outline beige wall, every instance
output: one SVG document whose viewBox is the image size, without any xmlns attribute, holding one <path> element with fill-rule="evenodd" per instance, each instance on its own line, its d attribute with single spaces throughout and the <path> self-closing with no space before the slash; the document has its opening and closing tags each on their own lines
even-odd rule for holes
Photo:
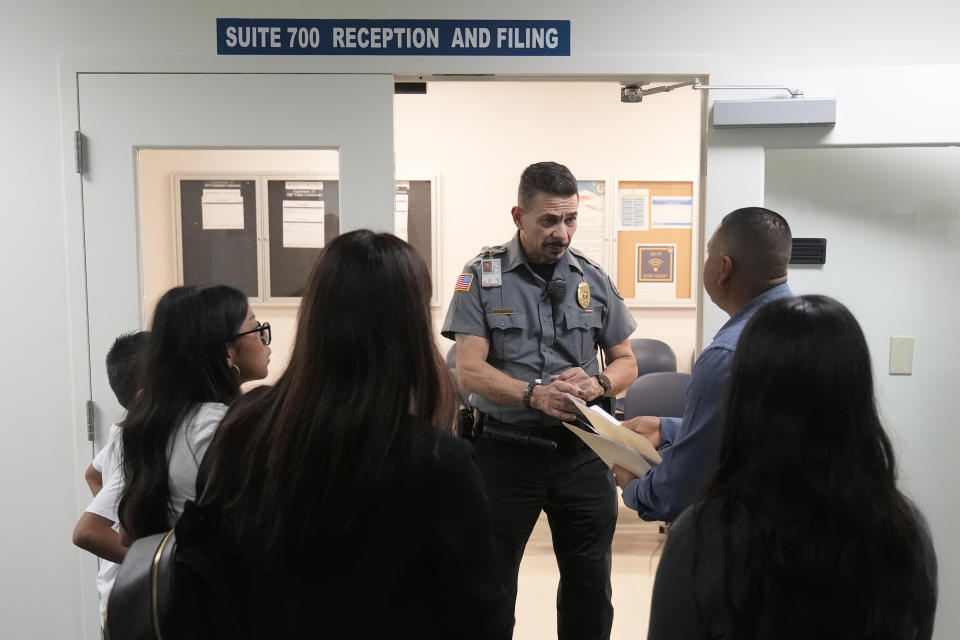
<svg viewBox="0 0 960 640">
<path fill-rule="evenodd" d="M 617 82 L 472 82 L 430 82 L 427 95 L 399 95 L 395 97 L 395 150 L 398 170 L 441 175 L 440 308 L 433 311 L 438 328 L 453 294 L 453 285 L 463 266 L 486 245 L 502 244 L 515 232 L 509 211 L 515 202 L 518 177 L 525 166 L 533 162 L 552 159 L 565 164 L 581 179 L 607 179 L 609 200 L 615 196 L 610 186 L 616 180 L 667 180 L 694 181 L 695 194 L 699 193 L 700 149 L 700 93 L 687 89 L 648 97 L 642 104 L 621 104 Z M 680 371 L 688 371 L 696 340 L 696 309 L 690 308 L 632 308 L 638 327 L 634 337 L 658 338 L 674 347 Z M 695 253 L 693 291 L 699 290 L 698 257 Z M 452 343 L 440 338 L 440 348 L 444 354 Z"/>
<path fill-rule="evenodd" d="M 485 244 L 501 244 L 514 232 L 508 209 L 514 204 L 517 178 L 527 163 L 550 158 L 563 162 L 584 179 L 690 180 L 698 186 L 700 95 L 690 89 L 648 98 L 643 104 L 621 104 L 618 83 L 474 82 L 431 82 L 427 96 L 398 95 L 395 101 L 396 173 L 440 176 L 440 306 L 433 310 L 438 346 L 444 354 L 451 343 L 438 335 L 452 292 L 452 285 L 463 264 Z M 265 174 L 337 173 L 336 151 L 307 150 L 192 150 L 147 149 L 139 151 L 141 250 L 144 326 L 148 325 L 156 300 L 178 281 L 173 188 L 174 175 L 194 172 Z M 679 370 L 689 370 L 696 332 L 696 310 L 688 308 L 632 308 L 638 327 L 634 337 L 657 338 L 671 345 L 677 354 Z M 272 323 L 273 339 L 269 381 L 275 380 L 287 364 L 296 324 L 296 307 L 253 304 L 258 319 Z"/>
</svg>

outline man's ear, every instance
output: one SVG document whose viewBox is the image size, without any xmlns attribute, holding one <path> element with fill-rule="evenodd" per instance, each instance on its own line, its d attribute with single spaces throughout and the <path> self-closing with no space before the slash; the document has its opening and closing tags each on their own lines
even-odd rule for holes
<svg viewBox="0 0 960 640">
<path fill-rule="evenodd" d="M 720 260 L 720 263 L 717 275 L 717 283 L 723 285 L 727 284 L 732 276 L 733 270 L 733 262 L 731 256 L 723 255 Z"/>
<path fill-rule="evenodd" d="M 523 209 L 519 206 L 513 206 L 511 210 L 511 214 L 516 227 L 521 230 L 523 229 Z"/>
</svg>

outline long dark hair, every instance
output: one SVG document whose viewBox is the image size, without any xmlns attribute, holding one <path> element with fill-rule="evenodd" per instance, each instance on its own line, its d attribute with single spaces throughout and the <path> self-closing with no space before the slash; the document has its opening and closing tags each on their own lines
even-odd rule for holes
<svg viewBox="0 0 960 640">
<path fill-rule="evenodd" d="M 238 400 L 222 422 L 201 468 L 201 477 L 209 478 L 203 501 L 221 514 L 225 530 L 247 561 L 266 570 L 294 571 L 320 550 L 336 548 L 341 559 L 349 558 L 353 536 L 361 529 L 365 512 L 398 474 L 435 450 L 440 430 L 451 428 L 453 391 L 433 339 L 429 309 L 430 279 L 426 265 L 411 246 L 394 236 L 359 230 L 338 237 L 327 245 L 313 269 L 301 304 L 295 343 L 288 366 L 274 387 L 257 390 Z"/>
<path fill-rule="evenodd" d="M 135 538 L 167 530 L 169 525 L 168 447 L 171 437 L 180 424 L 202 402 L 230 403 L 239 393 L 239 378 L 227 365 L 227 344 L 240 328 L 248 312 L 248 300 L 241 291 L 227 285 L 192 285 L 172 288 L 160 298 L 154 311 L 150 341 L 145 364 L 142 391 L 132 402 L 122 433 L 125 486 L 118 508 L 121 524 Z"/>
<path fill-rule="evenodd" d="M 761 631 L 779 639 L 826 637 L 841 639 L 909 639 L 932 620 L 937 591 L 926 570 L 925 536 L 917 512 L 897 488 L 894 451 L 877 414 L 868 347 L 858 322 L 842 304 L 824 295 L 777 300 L 759 310 L 745 328 L 736 350 L 724 422 L 719 465 L 704 498 L 719 510 L 726 561 L 726 584 L 735 626 L 733 638 L 760 638 Z M 703 528 L 704 507 L 697 512 L 698 531 Z"/>
</svg>

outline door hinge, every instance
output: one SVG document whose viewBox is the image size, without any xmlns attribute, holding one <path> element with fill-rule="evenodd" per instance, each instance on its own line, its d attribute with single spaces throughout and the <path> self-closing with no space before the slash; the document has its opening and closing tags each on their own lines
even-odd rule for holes
<svg viewBox="0 0 960 640">
<path fill-rule="evenodd" d="M 87 435 L 88 441 L 93 442 L 95 439 L 95 405 L 92 399 L 86 402 L 87 426 Z"/>
<path fill-rule="evenodd" d="M 85 170 L 84 161 L 84 135 L 78 130 L 74 132 L 75 154 L 75 170 L 77 174 L 83 175 Z"/>
</svg>

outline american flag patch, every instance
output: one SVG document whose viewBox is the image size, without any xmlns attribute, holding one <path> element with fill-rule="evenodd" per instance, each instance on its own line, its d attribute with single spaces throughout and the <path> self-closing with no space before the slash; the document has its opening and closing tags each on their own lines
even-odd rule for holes
<svg viewBox="0 0 960 640">
<path fill-rule="evenodd" d="M 459 291 L 469 292 L 472 282 L 473 278 L 473 274 L 467 273 L 462 273 L 458 278 L 454 290 Z"/>
</svg>

